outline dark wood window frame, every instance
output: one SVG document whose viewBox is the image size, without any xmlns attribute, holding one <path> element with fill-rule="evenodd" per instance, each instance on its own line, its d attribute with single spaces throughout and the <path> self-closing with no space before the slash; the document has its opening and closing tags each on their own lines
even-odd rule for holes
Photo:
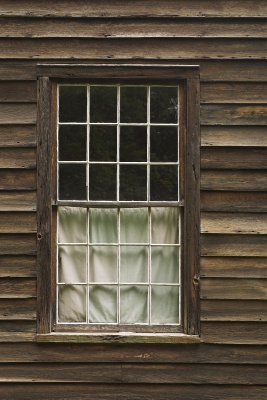
<svg viewBox="0 0 267 400">
<path fill-rule="evenodd" d="M 82 65 L 72 64 L 53 65 L 44 64 L 37 67 L 38 88 L 37 157 L 37 305 L 37 340 L 44 341 L 84 341 L 88 342 L 118 340 L 124 342 L 190 342 L 198 341 L 200 333 L 199 277 L 200 193 L 199 181 L 200 169 L 199 84 L 199 66 L 186 66 L 158 64 L 141 65 L 133 64 L 98 64 Z M 145 84 L 179 84 L 182 97 L 181 108 L 182 116 L 180 124 L 180 155 L 181 161 L 180 179 L 182 188 L 180 205 L 184 207 L 182 259 L 182 303 L 183 333 L 144 333 L 138 334 L 104 333 L 99 333 L 86 330 L 55 332 L 54 327 L 55 280 L 53 271 L 54 249 L 55 236 L 52 224 L 53 216 L 56 212 L 56 189 L 53 175 L 56 168 L 55 148 L 56 142 L 54 131 L 57 110 L 56 97 L 57 84 L 62 82 L 124 83 Z"/>
</svg>

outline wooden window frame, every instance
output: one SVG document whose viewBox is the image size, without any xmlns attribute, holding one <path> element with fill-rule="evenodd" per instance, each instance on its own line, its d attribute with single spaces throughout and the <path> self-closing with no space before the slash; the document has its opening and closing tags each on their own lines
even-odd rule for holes
<svg viewBox="0 0 267 400">
<path fill-rule="evenodd" d="M 199 66 L 187 66 L 159 64 L 60 64 L 43 64 L 37 66 L 38 90 L 37 149 L 37 340 L 44 341 L 82 341 L 103 341 L 121 338 L 123 342 L 137 342 L 160 341 L 167 342 L 194 342 L 200 336 L 199 273 L 200 204 L 200 167 L 199 82 Z M 51 246 L 56 240 L 52 222 L 56 212 L 56 191 L 54 175 L 56 170 L 56 160 L 54 148 L 57 144 L 54 132 L 57 111 L 56 96 L 57 84 L 64 82 L 117 83 L 179 85 L 182 99 L 180 111 L 182 115 L 180 127 L 180 150 L 181 166 L 180 170 L 181 192 L 180 205 L 184 205 L 182 256 L 182 305 L 183 333 L 161 333 L 139 334 L 135 333 L 126 335 L 117 332 L 113 335 L 107 332 L 99 334 L 91 331 L 89 327 L 82 332 L 54 332 L 54 323 L 55 319 L 53 309 L 55 302 L 55 280 L 52 262 L 55 256 L 53 253 L 55 246 Z"/>
</svg>

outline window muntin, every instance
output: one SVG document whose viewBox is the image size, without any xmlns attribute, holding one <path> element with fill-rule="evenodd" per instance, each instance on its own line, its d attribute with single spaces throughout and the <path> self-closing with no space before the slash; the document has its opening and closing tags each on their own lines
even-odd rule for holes
<svg viewBox="0 0 267 400">
<path fill-rule="evenodd" d="M 152 86 L 58 85 L 58 206 L 57 252 L 58 256 L 57 275 L 57 304 L 56 311 L 58 324 L 113 325 L 181 325 L 181 209 L 179 205 L 179 159 L 178 86 Z"/>
</svg>

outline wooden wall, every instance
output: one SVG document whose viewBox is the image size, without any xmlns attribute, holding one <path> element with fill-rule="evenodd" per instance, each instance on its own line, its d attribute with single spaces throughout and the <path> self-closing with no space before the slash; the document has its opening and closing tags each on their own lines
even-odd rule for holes
<svg viewBox="0 0 267 400">
<path fill-rule="evenodd" d="M 128 2 L 121 0 L 62 1 L 54 0 L 1 0 L 0 5 L 0 399 L 10 400 L 41 399 L 115 399 L 236 400 L 267 399 L 267 132 L 267 2 L 263 0 L 135 0 Z M 35 70 L 37 62 L 87 62 L 113 59 L 135 62 L 163 59 L 182 64 L 199 64 L 201 68 L 201 161 L 202 165 L 201 188 L 201 325 L 203 344 L 193 345 L 141 345 L 37 344 L 35 340 L 36 318 L 36 82 Z"/>
</svg>

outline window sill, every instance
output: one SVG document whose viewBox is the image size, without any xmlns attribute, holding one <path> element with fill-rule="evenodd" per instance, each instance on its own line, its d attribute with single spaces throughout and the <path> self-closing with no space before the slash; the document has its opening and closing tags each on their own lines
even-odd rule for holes
<svg viewBox="0 0 267 400">
<path fill-rule="evenodd" d="M 139 343 L 148 344 L 156 343 L 169 344 L 179 344 L 186 343 L 188 344 L 201 343 L 202 341 L 200 337 L 196 335 L 189 335 L 173 333 L 136 333 L 132 332 L 110 333 L 79 333 L 67 333 L 65 332 L 63 333 L 37 334 L 37 342 L 41 342 L 70 343 L 70 342 L 77 343 L 107 343 L 114 344 L 112 343 L 131 344 Z"/>
</svg>

